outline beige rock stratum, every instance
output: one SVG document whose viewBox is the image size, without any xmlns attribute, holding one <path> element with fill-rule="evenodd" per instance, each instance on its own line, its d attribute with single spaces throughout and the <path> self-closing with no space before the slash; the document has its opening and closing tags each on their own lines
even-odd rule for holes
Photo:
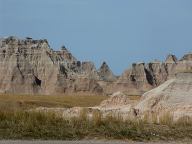
<svg viewBox="0 0 192 144">
<path fill-rule="evenodd" d="M 174 119 L 177 119 L 181 117 L 187 116 L 192 117 L 192 73 L 186 73 L 188 72 L 184 73 L 178 73 L 174 79 L 171 79 L 167 81 L 158 87 L 147 92 L 143 95 L 141 100 L 140 101 L 134 108 L 138 110 L 138 114 L 142 115 L 143 114 L 147 112 L 154 113 L 158 115 L 164 114 L 166 112 L 170 112 L 174 117 Z"/>
<path fill-rule="evenodd" d="M 123 74 L 119 76 L 115 76 L 105 61 L 98 70 L 93 62 L 87 61 L 82 62 L 78 60 L 70 53 L 68 49 L 63 45 L 59 51 L 53 50 L 46 39 L 42 40 L 34 40 L 31 38 L 21 39 L 10 36 L 12 37 L 0 38 L 0 93 L 23 94 L 33 94 L 31 95 L 40 94 L 46 95 L 57 94 L 75 93 L 92 94 L 101 94 L 110 95 L 119 91 L 127 95 L 140 95 L 160 85 L 166 81 L 175 78 L 175 74 L 179 72 L 188 71 L 192 70 L 192 55 L 191 53 L 184 55 L 182 59 L 178 60 L 175 56 L 170 54 L 163 63 L 157 60 L 146 64 L 143 62 L 133 63 L 131 67 L 123 72 Z"/>
</svg>

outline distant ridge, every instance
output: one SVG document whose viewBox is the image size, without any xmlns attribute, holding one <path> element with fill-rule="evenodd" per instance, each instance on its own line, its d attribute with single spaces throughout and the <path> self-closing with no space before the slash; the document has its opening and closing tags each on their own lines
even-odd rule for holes
<svg viewBox="0 0 192 144">
<path fill-rule="evenodd" d="M 139 63 L 135 63 L 119 77 L 115 76 L 105 61 L 97 71 L 93 62 L 88 61 L 86 62 L 82 62 L 76 59 L 68 50 L 65 46 L 62 46 L 60 51 L 55 51 L 51 49 L 47 40 L 45 39 L 35 40 L 29 37 L 25 39 L 20 39 L 12 36 L 5 38 L 0 38 L 0 92 L 3 93 L 40 94 L 57 94 L 76 93 L 99 94 L 110 94 L 114 92 L 121 91 L 128 94 L 135 95 L 140 95 L 149 90 L 161 84 L 167 80 L 174 77 L 178 71 L 192 70 L 192 55 L 191 53 L 184 55 L 182 59 L 178 60 L 174 55 L 169 55 L 164 62 L 151 62 L 146 64 L 143 62 Z"/>
</svg>

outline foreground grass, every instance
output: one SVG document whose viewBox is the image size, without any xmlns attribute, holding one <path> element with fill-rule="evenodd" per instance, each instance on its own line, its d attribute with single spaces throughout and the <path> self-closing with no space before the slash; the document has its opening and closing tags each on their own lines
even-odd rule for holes
<svg viewBox="0 0 192 144">
<path fill-rule="evenodd" d="M 107 96 L 93 96 L 84 95 L 62 96 L 58 96 L 52 95 L 54 96 L 33 95 L 9 95 L 1 94 L 0 97 L 0 109 L 5 111 L 16 110 L 24 110 L 28 109 L 42 106 L 43 107 L 67 107 L 67 108 L 79 106 L 80 107 L 89 107 L 99 105 L 101 101 L 102 101 L 108 98 Z"/>
<path fill-rule="evenodd" d="M 59 117 L 52 113 L 25 112 L 22 111 L 18 112 L 4 112 L 0 111 L 0 139 L 46 139 L 69 140 L 74 140 L 87 138 L 91 139 L 97 137 L 97 138 L 118 139 L 125 139 L 141 141 L 156 140 L 174 140 L 192 139 L 192 121 L 181 121 L 174 123 L 162 124 L 152 123 L 140 120 L 130 121 L 123 121 L 119 119 L 111 117 L 110 116 L 104 119 L 100 118 L 99 114 L 95 114 L 92 120 L 88 120 L 85 115 L 82 115 L 78 118 L 73 118 L 69 120 Z"/>
<path fill-rule="evenodd" d="M 109 97 L 103 96 L 41 96 L 19 95 L 0 95 L 0 139 L 35 139 L 68 140 L 78 140 L 87 138 L 91 139 L 95 138 L 104 139 L 126 139 L 139 141 L 162 140 L 184 140 L 182 139 L 192 140 L 192 120 L 187 118 L 183 118 L 177 121 L 178 122 L 173 122 L 172 117 L 168 114 L 165 115 L 159 120 L 160 122 L 157 121 L 157 116 L 152 116 L 150 122 L 148 113 L 142 120 L 140 119 L 129 120 L 123 121 L 121 117 L 117 117 L 115 118 L 110 115 L 104 118 L 102 117 L 101 113 L 95 111 L 91 120 L 87 118 L 87 113 L 83 110 L 79 117 L 69 119 L 57 116 L 59 114 L 49 113 L 41 113 L 39 112 L 25 111 L 29 109 L 34 108 L 41 106 L 46 107 L 72 107 L 77 106 L 86 107 L 98 105 L 102 101 Z M 130 96 L 132 100 L 137 100 L 141 98 L 138 96 Z"/>
</svg>

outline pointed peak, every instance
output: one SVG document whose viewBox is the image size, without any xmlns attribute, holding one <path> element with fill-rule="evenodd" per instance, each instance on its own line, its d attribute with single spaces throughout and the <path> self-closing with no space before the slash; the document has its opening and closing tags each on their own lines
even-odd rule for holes
<svg viewBox="0 0 192 144">
<path fill-rule="evenodd" d="M 102 64 L 102 65 L 106 65 L 107 64 L 104 60 Z"/>
<path fill-rule="evenodd" d="M 102 64 L 103 65 L 107 65 L 107 64 L 104 60 Z"/>
<path fill-rule="evenodd" d="M 116 78 L 112 71 L 109 67 L 105 61 L 104 61 L 98 71 L 99 75 L 102 80 L 110 81 L 114 81 Z"/>
<path fill-rule="evenodd" d="M 61 47 L 61 51 L 67 51 L 68 53 L 68 49 L 63 45 Z"/>
<path fill-rule="evenodd" d="M 101 66 L 100 69 L 100 70 L 105 68 L 110 69 L 107 63 L 104 61 Z"/>
<path fill-rule="evenodd" d="M 177 61 L 177 57 L 175 55 L 171 54 L 169 54 L 166 58 L 165 63 L 176 63 Z"/>
</svg>

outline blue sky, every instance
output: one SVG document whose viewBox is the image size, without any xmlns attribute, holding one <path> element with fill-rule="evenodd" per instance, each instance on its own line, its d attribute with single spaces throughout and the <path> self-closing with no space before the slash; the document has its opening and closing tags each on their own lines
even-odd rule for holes
<svg viewBox="0 0 192 144">
<path fill-rule="evenodd" d="M 65 45 L 79 60 L 93 60 L 97 67 L 101 66 L 102 61 L 106 61 L 114 72 L 116 74 L 120 74 L 134 62 L 143 61 L 148 62 L 155 59 L 164 60 L 167 54 L 172 53 L 180 58 L 185 53 L 192 51 L 192 0 L 0 0 L 0 37 L 9 36 L 11 35 L 23 38 L 27 36 L 33 37 L 35 39 L 43 38 L 48 40 L 52 48 L 56 50 L 60 49 L 61 45 Z"/>
</svg>

